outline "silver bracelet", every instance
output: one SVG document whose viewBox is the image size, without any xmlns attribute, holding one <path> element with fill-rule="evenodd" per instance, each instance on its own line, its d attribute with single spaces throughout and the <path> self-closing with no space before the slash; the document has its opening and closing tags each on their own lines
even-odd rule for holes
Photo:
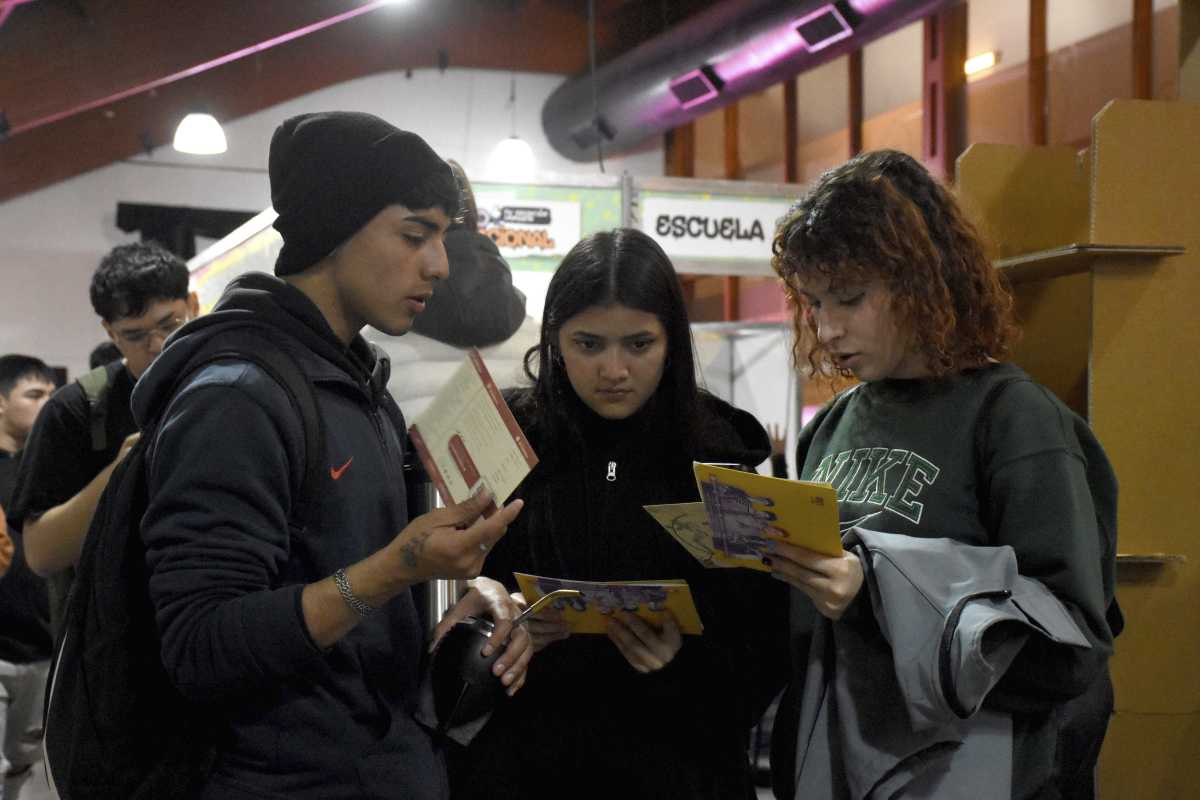
<svg viewBox="0 0 1200 800">
<path fill-rule="evenodd" d="M 362 618 L 368 618 L 376 609 L 362 600 L 353 593 L 347 576 L 344 569 L 339 569 L 332 575 L 338 590 L 345 603 Z"/>
</svg>

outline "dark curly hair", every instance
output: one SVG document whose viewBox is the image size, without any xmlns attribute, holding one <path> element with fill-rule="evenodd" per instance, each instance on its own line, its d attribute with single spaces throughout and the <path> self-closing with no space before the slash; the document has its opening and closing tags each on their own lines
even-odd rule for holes
<svg viewBox="0 0 1200 800">
<path fill-rule="evenodd" d="M 141 242 L 117 246 L 102 259 L 93 275 L 90 288 L 90 299 L 95 312 L 104 320 L 110 323 L 118 319 L 141 316 L 154 301 L 186 299 L 188 295 L 189 274 L 186 264 L 179 258 L 154 242 Z"/>
<path fill-rule="evenodd" d="M 795 310 L 793 358 L 799 368 L 806 360 L 816 374 L 851 376 L 849 371 L 837 369 L 817 337 L 816 322 L 799 290 L 800 285 L 818 277 L 840 284 L 858 284 L 881 278 L 892 296 L 892 309 L 902 330 L 911 331 L 917 348 L 934 376 L 943 376 L 1007 356 L 1018 334 L 1012 311 L 1012 298 L 987 256 L 982 239 L 953 196 L 912 157 L 892 149 L 865 153 L 823 174 L 814 186 L 793 206 L 779 224 L 772 247 L 774 267 Z"/>
</svg>

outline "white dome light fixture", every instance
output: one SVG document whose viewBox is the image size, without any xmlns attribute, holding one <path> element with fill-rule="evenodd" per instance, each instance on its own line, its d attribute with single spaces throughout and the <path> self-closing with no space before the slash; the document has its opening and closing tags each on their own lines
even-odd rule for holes
<svg viewBox="0 0 1200 800">
<path fill-rule="evenodd" d="M 227 144 L 224 132 L 220 124 L 211 114 L 198 112 L 187 114 L 179 124 L 174 135 L 173 146 L 177 152 L 196 155 L 213 155 L 226 152 Z"/>
<path fill-rule="evenodd" d="M 488 161 L 488 174 L 498 179 L 513 182 L 525 182 L 533 179 L 536 167 L 536 160 L 530 144 L 515 134 L 502 140 L 494 147 Z"/>
<path fill-rule="evenodd" d="M 511 111 L 511 125 L 509 137 L 502 140 L 493 148 L 487 163 L 487 171 L 490 177 L 508 182 L 528 182 L 534 179 L 536 171 L 536 160 L 531 145 L 516 133 L 516 88 L 515 71 L 510 76 L 510 95 L 507 101 Z"/>
</svg>

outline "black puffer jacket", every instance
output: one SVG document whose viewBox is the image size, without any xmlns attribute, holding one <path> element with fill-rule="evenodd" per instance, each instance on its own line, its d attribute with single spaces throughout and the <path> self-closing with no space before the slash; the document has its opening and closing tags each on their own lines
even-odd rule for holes
<svg viewBox="0 0 1200 800">
<path fill-rule="evenodd" d="M 647 676 L 633 670 L 606 636 L 578 636 L 550 645 L 533 659 L 524 690 L 500 709 L 451 771 L 455 797 L 515 798 L 565 796 L 728 798 L 753 797 L 745 747 L 748 730 L 782 681 L 785 668 L 786 587 L 765 574 L 729 569 L 705 570 L 644 511 L 642 505 L 696 501 L 698 494 L 689 455 L 663 441 L 642 414 L 614 423 L 580 408 L 584 420 L 582 448 L 539 438 L 526 391 L 510 397 L 513 410 L 542 461 L 517 491 L 527 507 L 489 557 L 484 572 L 513 586 L 513 570 L 576 580 L 686 579 L 706 629 L 702 637 L 685 637 L 683 648 L 665 669 Z M 708 395 L 701 404 L 699 460 L 758 464 L 768 456 L 770 443 L 762 427 L 748 414 Z"/>
<path fill-rule="evenodd" d="M 298 290 L 270 276 L 250 273 L 232 283 L 213 313 L 190 324 L 177 335 L 136 386 L 132 403 L 139 423 L 162 417 L 150 455 L 150 501 L 143 526 L 165 665 L 181 691 L 214 711 L 220 723 L 219 757 L 204 798 L 439 798 L 446 793 L 444 769 L 430 739 L 411 716 L 424 635 L 411 595 L 403 593 L 325 652 L 315 646 L 303 621 L 300 602 L 302 587 L 378 550 L 401 530 L 408 520 L 402 472 L 403 438 L 385 411 L 388 364 L 357 337 L 347 349 L 335 336 L 316 307 Z M 203 341 L 224 325 L 250 317 L 272 327 L 271 340 L 294 355 L 313 382 L 325 432 L 325 456 L 329 461 L 314 522 L 301 532 L 288 525 L 306 464 L 301 421 L 283 388 L 252 363 L 232 360 L 204 367 L 172 394 L 177 372 Z"/>
</svg>

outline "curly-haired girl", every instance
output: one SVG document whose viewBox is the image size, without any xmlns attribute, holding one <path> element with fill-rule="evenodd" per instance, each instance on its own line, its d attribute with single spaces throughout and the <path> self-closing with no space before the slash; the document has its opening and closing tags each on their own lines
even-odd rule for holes
<svg viewBox="0 0 1200 800">
<path fill-rule="evenodd" d="M 778 541 L 765 558 L 776 576 L 792 585 L 792 636 L 796 672 L 785 706 L 799 732 L 776 743 L 776 775 L 781 794 L 803 797 L 940 797 L 1005 798 L 1091 796 L 1092 774 L 1113 700 L 1106 662 L 1122 620 L 1113 598 L 1116 483 L 1105 455 L 1083 420 L 1020 369 L 1003 361 L 1016 334 L 1010 297 L 987 258 L 980 238 L 950 193 L 911 157 L 895 151 L 866 153 L 823 175 L 780 223 L 773 246 L 774 264 L 795 307 L 795 361 L 820 376 L 856 377 L 860 383 L 837 396 L 802 432 L 795 455 L 801 478 L 832 483 L 838 492 L 844 552 L 832 558 Z"/>
</svg>

